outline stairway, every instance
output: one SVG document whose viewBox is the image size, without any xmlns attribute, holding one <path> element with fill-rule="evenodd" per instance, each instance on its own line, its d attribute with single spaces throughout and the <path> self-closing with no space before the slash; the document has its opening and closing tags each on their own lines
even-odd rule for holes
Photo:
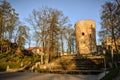
<svg viewBox="0 0 120 80">
<path fill-rule="evenodd" d="M 102 64 L 101 66 L 102 60 L 100 59 L 95 59 L 83 58 L 85 57 L 80 58 L 74 55 L 75 56 L 63 56 L 53 61 L 46 65 L 43 66 L 45 66 L 47 70 L 98 70 L 102 68 Z"/>
</svg>

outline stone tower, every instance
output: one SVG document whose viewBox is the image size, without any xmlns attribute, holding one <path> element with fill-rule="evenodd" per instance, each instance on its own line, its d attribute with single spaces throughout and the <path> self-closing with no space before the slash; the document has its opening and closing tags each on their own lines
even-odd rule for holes
<svg viewBox="0 0 120 80">
<path fill-rule="evenodd" d="M 77 53 L 85 55 L 91 54 L 96 52 L 96 29 L 95 31 L 96 27 L 95 21 L 91 20 L 81 20 L 77 22 L 76 22 L 75 26 L 76 38 L 76 47 L 77 51 L 76 49 Z"/>
</svg>

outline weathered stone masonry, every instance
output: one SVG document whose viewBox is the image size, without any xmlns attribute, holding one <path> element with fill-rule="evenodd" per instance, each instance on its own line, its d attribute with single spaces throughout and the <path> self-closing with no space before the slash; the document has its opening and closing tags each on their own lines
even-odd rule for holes
<svg viewBox="0 0 120 80">
<path fill-rule="evenodd" d="M 95 31 L 96 27 L 95 21 L 91 20 L 81 20 L 77 22 L 76 22 L 75 26 L 76 34 L 76 49 L 78 50 L 76 50 L 78 54 L 86 54 L 84 55 L 94 53 L 96 52 L 96 29 Z"/>
</svg>

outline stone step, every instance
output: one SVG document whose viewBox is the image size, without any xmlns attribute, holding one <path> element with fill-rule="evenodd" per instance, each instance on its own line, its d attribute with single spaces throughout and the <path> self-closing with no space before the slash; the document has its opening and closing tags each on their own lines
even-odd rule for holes
<svg viewBox="0 0 120 80">
<path fill-rule="evenodd" d="M 93 58 L 90 59 L 86 58 L 79 58 L 75 56 L 63 56 L 51 62 L 46 65 L 43 66 L 43 68 L 45 68 L 47 70 L 57 70 L 55 69 L 63 70 L 76 70 L 91 69 L 96 69 L 96 70 L 100 68 L 100 66 L 97 66 L 98 64 L 97 65 L 93 59 L 92 61 Z M 98 58 L 96 59 L 95 59 L 98 63 L 100 62 L 96 60 L 99 60 Z"/>
</svg>

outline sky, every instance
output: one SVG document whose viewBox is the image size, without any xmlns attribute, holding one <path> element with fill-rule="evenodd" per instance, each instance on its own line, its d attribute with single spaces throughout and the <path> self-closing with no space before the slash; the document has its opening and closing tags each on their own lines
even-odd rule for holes
<svg viewBox="0 0 120 80">
<path fill-rule="evenodd" d="M 46 6 L 52 8 L 56 8 L 56 9 L 61 11 L 65 14 L 64 15 L 69 17 L 70 22 L 73 26 L 74 28 L 74 25 L 77 21 L 86 19 L 90 19 L 95 21 L 96 23 L 96 36 L 97 44 L 99 44 L 99 40 L 98 33 L 100 29 L 101 25 L 100 24 L 100 19 L 101 9 L 101 5 L 102 5 L 107 1 L 111 1 L 109 0 L 5 0 L 8 1 L 11 5 L 16 11 L 19 15 L 20 21 L 23 21 L 21 22 L 26 23 L 25 20 L 25 18 L 29 18 L 27 17 L 32 13 L 33 9 L 38 9 L 44 6 Z"/>
</svg>

